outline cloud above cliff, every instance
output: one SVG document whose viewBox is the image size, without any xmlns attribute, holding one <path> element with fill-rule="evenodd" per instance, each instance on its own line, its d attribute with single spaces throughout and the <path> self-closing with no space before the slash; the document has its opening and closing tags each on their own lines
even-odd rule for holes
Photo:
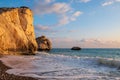
<svg viewBox="0 0 120 80">
<path fill-rule="evenodd" d="M 55 34 L 60 31 L 56 30 L 53 30 L 51 27 L 43 25 L 37 24 L 39 25 L 35 25 L 35 29 L 36 37 L 39 37 L 41 35 L 50 35 L 48 36 L 53 35 Z"/>
<path fill-rule="evenodd" d="M 46 1 L 40 1 L 42 2 L 38 1 L 34 4 L 36 4 L 34 8 L 34 12 L 37 14 L 41 15 L 42 13 L 42 15 L 47 14 L 55 13 L 56 14 L 64 14 L 71 10 L 70 4 L 69 6 L 67 3 L 63 3 L 57 2 L 53 3 L 55 2 L 50 0 L 49 2 L 45 0 Z"/>
<path fill-rule="evenodd" d="M 109 0 L 105 1 L 103 4 L 102 2 L 102 6 L 106 6 L 111 5 L 115 3 L 120 2 L 120 0 Z"/>
<path fill-rule="evenodd" d="M 47 31 L 47 32 L 51 30 L 48 26 L 38 25 L 37 26 L 36 24 L 35 29 L 41 31 L 45 31 L 43 32 Z"/>
<path fill-rule="evenodd" d="M 43 33 L 52 34 L 58 32 L 57 30 L 53 30 L 51 27 L 42 25 L 35 25 L 35 29 L 37 33 Z"/>
<path fill-rule="evenodd" d="M 78 17 L 83 13 L 80 11 L 74 11 L 69 3 L 61 2 L 57 2 L 54 0 L 46 0 L 42 1 L 40 0 L 36 0 L 34 9 L 34 13 L 37 15 L 43 15 L 44 16 L 46 14 L 56 14 L 58 17 L 58 21 L 55 25 L 54 23 L 54 26 L 61 26 L 67 24 L 72 21 L 75 21 L 77 18 Z"/>
</svg>

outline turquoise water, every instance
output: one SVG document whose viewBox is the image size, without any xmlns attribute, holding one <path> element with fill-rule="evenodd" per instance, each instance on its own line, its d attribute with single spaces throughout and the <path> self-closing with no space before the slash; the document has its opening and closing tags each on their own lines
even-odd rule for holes
<svg viewBox="0 0 120 80">
<path fill-rule="evenodd" d="M 91 48 L 89 49 L 85 48 L 81 50 L 75 50 L 77 51 L 73 50 L 72 50 L 68 48 L 62 48 L 64 49 L 60 48 L 56 48 L 52 49 L 49 53 L 51 54 L 55 54 L 66 55 L 73 56 L 86 57 L 98 57 L 107 58 L 120 59 L 120 49 L 102 49 L 98 48 L 100 49 L 95 49 Z"/>
</svg>

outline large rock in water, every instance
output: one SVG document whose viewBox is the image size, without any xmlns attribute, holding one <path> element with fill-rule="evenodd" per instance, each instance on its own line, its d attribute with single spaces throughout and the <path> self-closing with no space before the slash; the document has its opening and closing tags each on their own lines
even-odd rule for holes
<svg viewBox="0 0 120 80">
<path fill-rule="evenodd" d="M 47 51 L 51 50 L 52 46 L 51 41 L 44 36 L 43 36 L 36 38 L 36 39 L 38 46 L 38 51 Z"/>
<path fill-rule="evenodd" d="M 26 7 L 22 7 L 20 8 L 0 8 L 0 54 L 12 54 L 16 53 L 23 54 L 33 54 L 37 49 L 37 44 L 35 38 L 34 32 L 33 21 L 32 11 L 28 8 Z"/>
<path fill-rule="evenodd" d="M 72 47 L 71 50 L 81 50 L 81 48 L 79 47 Z"/>
</svg>

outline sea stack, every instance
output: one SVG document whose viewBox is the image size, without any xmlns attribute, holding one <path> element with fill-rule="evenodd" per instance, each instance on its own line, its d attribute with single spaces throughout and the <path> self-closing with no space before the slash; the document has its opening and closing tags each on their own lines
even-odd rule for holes
<svg viewBox="0 0 120 80">
<path fill-rule="evenodd" d="M 43 36 L 36 38 L 36 39 L 38 46 L 38 51 L 47 51 L 51 50 L 52 46 L 51 41 L 47 38 L 44 36 Z"/>
<path fill-rule="evenodd" d="M 79 47 L 72 47 L 71 50 L 81 50 L 81 48 Z"/>
<path fill-rule="evenodd" d="M 35 38 L 33 23 L 33 15 L 31 10 L 27 7 L 23 7 L 25 6 L 18 8 L 9 8 L 3 7 L 5 8 L 0 8 L 0 54 L 12 54 L 16 53 L 23 54 L 34 54 L 34 53 L 37 49 L 37 44 Z"/>
</svg>

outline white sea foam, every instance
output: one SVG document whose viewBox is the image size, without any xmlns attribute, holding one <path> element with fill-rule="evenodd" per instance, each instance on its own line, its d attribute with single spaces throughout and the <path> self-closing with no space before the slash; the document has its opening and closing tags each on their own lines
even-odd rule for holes
<svg viewBox="0 0 120 80">
<path fill-rule="evenodd" d="M 120 74 L 119 73 L 115 73 L 117 72 L 116 68 L 107 67 L 107 66 L 98 65 L 97 58 L 96 59 L 87 57 L 75 57 L 60 55 L 53 55 L 45 53 L 38 53 L 37 55 L 33 56 L 14 56 L 16 55 L 7 56 L 0 58 L 3 62 L 3 63 L 12 68 L 12 69 L 7 70 L 7 73 L 12 74 L 24 76 L 28 76 L 38 78 L 47 78 L 49 80 L 55 79 L 66 80 L 75 80 L 80 79 L 91 80 L 95 79 L 100 80 L 109 80 L 111 79 L 116 80 L 120 80 L 119 75 L 120 77 Z M 103 79 L 104 78 L 106 79 Z"/>
<path fill-rule="evenodd" d="M 99 58 L 98 61 L 101 65 L 102 64 L 109 66 L 112 66 L 117 68 L 120 67 L 120 60 L 116 59 L 108 58 Z"/>
</svg>

